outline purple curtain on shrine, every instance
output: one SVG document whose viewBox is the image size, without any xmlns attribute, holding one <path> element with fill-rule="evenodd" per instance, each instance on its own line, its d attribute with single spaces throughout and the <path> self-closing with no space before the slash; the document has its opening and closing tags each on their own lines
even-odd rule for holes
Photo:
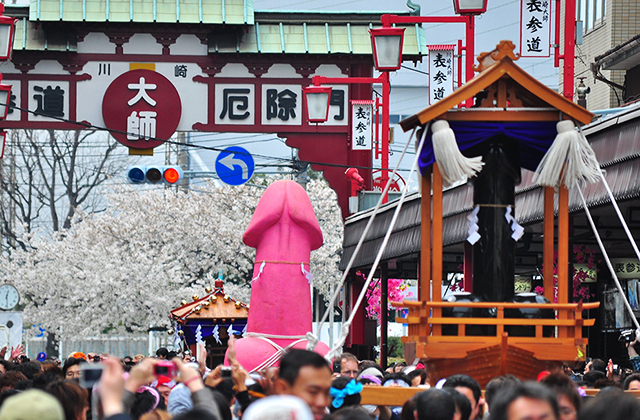
<svg viewBox="0 0 640 420">
<path fill-rule="evenodd" d="M 553 142 L 557 134 L 555 121 L 531 122 L 484 122 L 450 121 L 449 125 L 454 131 L 459 149 L 464 155 L 471 157 L 472 148 L 499 134 L 503 134 L 517 142 L 520 162 L 521 167 L 534 171 L 542 158 Z M 420 172 L 424 173 L 434 162 L 434 154 L 431 139 L 432 134 L 430 130 L 427 136 L 419 161 Z"/>
</svg>

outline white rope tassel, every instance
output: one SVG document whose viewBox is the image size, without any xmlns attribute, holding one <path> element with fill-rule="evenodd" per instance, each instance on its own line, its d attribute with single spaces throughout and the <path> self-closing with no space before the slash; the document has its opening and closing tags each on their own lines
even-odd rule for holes
<svg viewBox="0 0 640 420">
<path fill-rule="evenodd" d="M 587 140 L 576 129 L 575 124 L 571 121 L 567 120 L 558 122 L 557 127 L 558 135 L 536 169 L 533 181 L 544 186 L 557 187 L 563 183 L 568 189 L 584 181 L 591 183 L 597 182 L 600 178 L 600 168 L 594 152 Z"/>
<path fill-rule="evenodd" d="M 467 158 L 460 151 L 456 142 L 455 135 L 453 131 L 446 120 L 437 120 L 432 125 L 432 138 L 434 155 L 446 187 L 458 181 L 464 181 L 476 175 L 482 168 L 484 164 L 481 157 Z"/>
</svg>

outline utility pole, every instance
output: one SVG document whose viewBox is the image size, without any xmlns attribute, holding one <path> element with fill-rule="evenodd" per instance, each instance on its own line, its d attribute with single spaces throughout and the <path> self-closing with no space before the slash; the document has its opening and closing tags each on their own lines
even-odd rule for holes
<svg viewBox="0 0 640 420">
<path fill-rule="evenodd" d="M 189 161 L 186 144 L 187 144 L 187 133 L 182 131 L 178 133 L 177 158 L 177 165 L 181 166 L 184 172 L 189 170 Z M 184 176 L 179 185 L 178 188 L 186 192 L 189 188 L 189 178 Z"/>
</svg>

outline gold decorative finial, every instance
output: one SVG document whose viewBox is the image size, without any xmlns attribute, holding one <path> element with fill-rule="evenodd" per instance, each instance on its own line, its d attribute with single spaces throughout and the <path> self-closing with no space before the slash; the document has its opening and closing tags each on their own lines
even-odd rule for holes
<svg viewBox="0 0 640 420">
<path fill-rule="evenodd" d="M 495 63 L 505 57 L 509 57 L 512 61 L 517 61 L 520 57 L 519 53 L 514 53 L 515 46 L 510 40 L 502 40 L 493 51 L 480 53 L 477 59 L 479 63 L 474 67 L 474 71 L 479 72 L 483 71 Z"/>
</svg>

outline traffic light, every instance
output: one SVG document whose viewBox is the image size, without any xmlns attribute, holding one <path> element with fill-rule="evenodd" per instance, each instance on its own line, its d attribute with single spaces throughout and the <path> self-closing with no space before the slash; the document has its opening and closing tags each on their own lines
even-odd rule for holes
<svg viewBox="0 0 640 420">
<path fill-rule="evenodd" d="M 152 184 L 158 184 L 163 183 L 171 185 L 177 184 L 183 177 L 184 173 L 180 166 L 132 166 L 127 171 L 127 179 L 130 184 L 141 184 L 145 183 Z"/>
</svg>

